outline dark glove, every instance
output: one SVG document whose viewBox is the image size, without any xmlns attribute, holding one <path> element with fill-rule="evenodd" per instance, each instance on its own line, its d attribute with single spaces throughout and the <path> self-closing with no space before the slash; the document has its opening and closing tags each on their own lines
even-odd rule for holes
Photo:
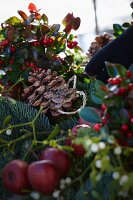
<svg viewBox="0 0 133 200">
<path fill-rule="evenodd" d="M 133 63 L 133 26 L 131 26 L 119 36 L 111 42 L 105 46 L 94 55 L 88 63 L 85 69 L 85 70 L 89 76 L 94 76 L 98 79 L 106 83 L 109 77 L 109 76 L 106 69 L 105 62 L 106 61 L 113 63 L 116 63 L 124 65 L 127 69 L 129 66 L 129 65 Z"/>
</svg>

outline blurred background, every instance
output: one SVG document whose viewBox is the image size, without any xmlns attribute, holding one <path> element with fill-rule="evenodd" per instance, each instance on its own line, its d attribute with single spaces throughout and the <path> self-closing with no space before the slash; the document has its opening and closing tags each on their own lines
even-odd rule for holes
<svg viewBox="0 0 133 200">
<path fill-rule="evenodd" d="M 73 13 L 75 17 L 80 17 L 81 19 L 81 23 L 80 27 L 74 34 L 78 35 L 78 38 L 79 44 L 83 49 L 86 53 L 91 43 L 94 40 L 95 36 L 101 33 L 105 32 L 112 33 L 113 22 L 114 23 L 122 24 L 122 23 L 127 21 L 128 23 L 131 19 L 131 14 L 132 10 L 129 4 L 133 1 L 131 0 L 19 0 L 21 1 L 15 0 L 10 0 L 12 1 L 6 0 L 0 0 L 1 4 L 0 9 L 0 23 L 1 23 L 8 18 L 12 16 L 19 16 L 17 12 L 17 10 L 22 10 L 26 12 L 28 15 L 28 7 L 29 3 L 33 3 L 38 7 L 36 8 L 41 9 L 41 12 L 46 14 L 48 16 L 49 20 L 49 24 L 52 24 L 57 23 L 61 24 L 63 18 L 69 13 Z"/>
</svg>

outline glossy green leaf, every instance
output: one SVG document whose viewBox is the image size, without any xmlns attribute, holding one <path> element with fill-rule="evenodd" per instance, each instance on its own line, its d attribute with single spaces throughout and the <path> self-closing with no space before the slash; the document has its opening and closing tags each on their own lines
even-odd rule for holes
<svg viewBox="0 0 133 200">
<path fill-rule="evenodd" d="M 106 93 L 106 87 L 105 83 L 104 83 L 101 81 L 96 79 L 94 83 L 94 86 L 96 90 L 98 95 L 102 97 L 106 95 L 107 91 Z"/>
<path fill-rule="evenodd" d="M 84 107 L 86 108 L 81 109 L 79 113 L 80 117 L 86 121 L 93 123 L 102 123 L 102 119 L 98 112 L 95 112 L 97 111 L 93 108 L 89 107 Z"/>
<path fill-rule="evenodd" d="M 121 26 L 122 25 L 117 24 L 113 24 L 113 29 L 115 34 L 120 35 L 122 34 L 124 30 L 123 29 Z"/>
<path fill-rule="evenodd" d="M 119 76 L 124 77 L 126 73 L 126 69 L 123 65 L 117 64 L 106 62 L 106 64 L 105 62 L 108 73 L 110 77 L 114 77 L 118 75 L 121 75 Z"/>
<path fill-rule="evenodd" d="M 99 96 L 95 93 L 91 93 L 91 98 L 94 103 L 98 104 L 102 104 L 103 102 L 103 98 Z"/>
<path fill-rule="evenodd" d="M 122 24 L 122 27 L 127 28 L 131 26 L 131 24 L 127 22 L 126 22 Z"/>
</svg>

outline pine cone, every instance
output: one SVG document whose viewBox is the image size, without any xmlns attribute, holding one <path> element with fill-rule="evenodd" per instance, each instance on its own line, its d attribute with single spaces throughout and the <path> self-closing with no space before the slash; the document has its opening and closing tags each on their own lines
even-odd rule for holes
<svg viewBox="0 0 133 200">
<path fill-rule="evenodd" d="M 96 37 L 94 42 L 92 42 L 87 54 L 87 55 L 89 58 L 90 59 L 103 47 L 107 44 L 113 40 L 111 35 L 107 34 L 109 33 L 105 33 Z"/>
<path fill-rule="evenodd" d="M 24 89 L 24 93 L 22 95 L 23 98 L 26 99 L 26 102 L 31 105 L 37 107 L 37 106 L 41 106 L 44 107 L 43 113 L 44 112 L 45 113 L 49 112 L 52 116 L 59 116 L 60 114 L 58 111 L 59 109 L 63 111 L 64 111 L 64 109 L 70 108 L 72 105 L 72 100 L 76 99 L 77 95 L 76 94 L 76 89 L 72 88 L 69 87 L 69 86 L 63 78 L 62 76 L 58 76 L 57 74 L 58 73 L 54 71 L 52 72 L 49 68 L 48 70 L 42 69 L 37 70 L 39 71 L 30 72 L 30 77 L 29 75 L 28 81 L 30 84 L 30 86 Z"/>
</svg>

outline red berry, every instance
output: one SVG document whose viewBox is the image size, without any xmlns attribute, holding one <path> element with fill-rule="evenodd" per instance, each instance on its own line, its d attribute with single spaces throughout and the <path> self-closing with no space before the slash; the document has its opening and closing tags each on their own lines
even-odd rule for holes
<svg viewBox="0 0 133 200">
<path fill-rule="evenodd" d="M 130 83 L 128 86 L 129 91 L 130 90 L 133 90 L 133 83 Z"/>
<path fill-rule="evenodd" d="M 95 124 L 93 127 L 95 131 L 98 131 L 96 132 L 100 131 L 101 127 L 101 124 Z"/>
<path fill-rule="evenodd" d="M 132 138 L 133 137 L 133 133 L 132 132 L 128 132 L 130 133 L 127 133 L 127 137 L 130 138 Z"/>
<path fill-rule="evenodd" d="M 126 88 L 122 87 L 120 88 L 119 89 L 117 95 L 120 96 L 124 94 L 126 94 L 124 93 L 128 90 Z"/>
<path fill-rule="evenodd" d="M 77 41 L 73 41 L 72 43 L 74 48 L 75 47 L 76 47 L 78 43 Z"/>
<path fill-rule="evenodd" d="M 104 117 L 102 117 L 102 121 L 103 125 L 107 124 L 107 119 Z"/>
<path fill-rule="evenodd" d="M 14 59 L 12 57 L 9 62 L 11 65 L 14 63 Z"/>
<path fill-rule="evenodd" d="M 109 83 L 112 83 L 112 79 L 114 78 L 110 78 L 106 81 Z"/>
<path fill-rule="evenodd" d="M 123 131 L 127 131 L 129 128 L 127 124 L 123 124 L 121 127 L 121 128 Z"/>
<path fill-rule="evenodd" d="M 11 53 L 15 52 L 16 49 L 15 46 L 11 46 L 10 49 Z"/>
<path fill-rule="evenodd" d="M 132 72 L 129 70 L 126 71 L 126 76 L 129 78 L 133 77 L 132 76 Z"/>
<path fill-rule="evenodd" d="M 29 165 L 25 161 L 19 160 L 14 160 L 10 162 L 9 162 L 4 168 L 2 172 L 2 178 L 4 186 L 12 192 L 18 194 L 23 194 L 26 192 L 23 190 L 31 188 L 28 180 L 28 169 Z"/>
<path fill-rule="evenodd" d="M 47 46 L 52 44 L 54 40 L 52 39 L 54 38 L 44 38 L 41 40 L 41 44 L 46 45 Z"/>
<path fill-rule="evenodd" d="M 107 108 L 108 107 L 104 104 L 103 105 L 102 103 L 101 108 L 104 112 Z"/>
<path fill-rule="evenodd" d="M 130 120 L 131 123 L 133 123 L 133 117 L 131 117 Z"/>
<path fill-rule="evenodd" d="M 118 77 L 119 78 L 115 77 L 117 78 L 113 78 L 111 83 L 114 85 L 119 85 L 121 83 L 121 79 Z"/>
<path fill-rule="evenodd" d="M 69 42 L 68 41 L 67 46 L 68 48 L 72 49 L 73 47 L 71 43 Z"/>
<path fill-rule="evenodd" d="M 37 191 L 45 195 L 48 195 L 53 193 L 59 183 L 60 178 L 58 172 L 58 171 L 55 165 L 52 161 L 48 160 L 43 160 L 41 161 L 33 162 L 29 167 L 28 172 L 28 176 L 31 186 Z"/>
<path fill-rule="evenodd" d="M 29 43 L 34 46 L 38 46 L 39 44 L 39 42 L 38 41 L 34 41 L 34 42 Z"/>
<path fill-rule="evenodd" d="M 58 170 L 58 175 L 59 173 L 60 177 L 62 177 L 66 176 L 69 171 L 71 167 L 71 163 L 69 155 L 66 151 L 55 148 L 47 148 L 41 153 L 40 158 L 42 160 L 49 160 L 53 162 L 56 166 Z"/>
<path fill-rule="evenodd" d="M 54 40 L 52 39 L 54 38 L 49 38 L 48 43 L 50 46 L 52 44 Z"/>
</svg>

